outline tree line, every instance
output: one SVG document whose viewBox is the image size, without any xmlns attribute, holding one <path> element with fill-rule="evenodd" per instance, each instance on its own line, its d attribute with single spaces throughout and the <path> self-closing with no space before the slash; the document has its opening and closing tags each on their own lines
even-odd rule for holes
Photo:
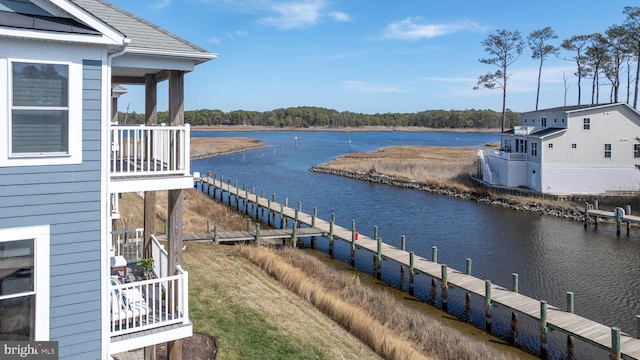
<svg viewBox="0 0 640 360">
<path fill-rule="evenodd" d="M 498 128 L 501 124 L 501 113 L 491 110 L 430 110 L 414 113 L 401 113 L 365 114 L 346 111 L 340 112 L 336 110 L 319 107 L 290 107 L 261 112 L 240 110 L 227 112 L 205 109 L 186 111 L 184 115 L 185 123 L 193 125 L 245 125 L 304 128 L 311 127 L 325 127 L 329 128 L 377 126 L 397 127 L 401 126 L 445 129 L 450 128 Z M 134 112 L 127 114 L 119 113 L 119 119 L 123 122 L 130 124 L 141 124 L 145 123 L 144 114 Z M 520 114 L 507 110 L 506 114 L 508 126 L 514 126 L 520 124 Z M 168 123 L 168 112 L 158 112 L 158 123 Z"/>
<path fill-rule="evenodd" d="M 621 25 L 611 25 L 601 33 L 575 35 L 563 40 L 559 46 L 552 44 L 558 37 L 550 26 L 531 32 L 525 40 L 531 51 L 531 57 L 538 61 L 538 80 L 536 96 L 536 110 L 538 110 L 541 83 L 540 82 L 544 60 L 553 55 L 575 63 L 578 90 L 577 104 L 582 105 L 582 78 L 591 82 L 591 104 L 598 104 L 601 100 L 600 88 L 606 86 L 609 90 L 604 97 L 609 102 L 621 102 L 620 92 L 621 84 L 625 82 L 626 94 L 625 102 L 637 109 L 638 103 L 638 89 L 640 85 L 640 6 L 625 6 L 622 12 L 626 17 Z M 489 57 L 480 59 L 480 63 L 496 66 L 498 69 L 479 76 L 475 89 L 502 89 L 503 131 L 505 126 L 507 87 L 511 74 L 507 70 L 521 55 L 525 47 L 525 41 L 519 31 L 500 29 L 483 40 L 482 44 Z M 566 76 L 564 80 L 565 106 L 568 86 Z M 560 56 L 560 48 L 564 49 L 568 54 Z"/>
</svg>

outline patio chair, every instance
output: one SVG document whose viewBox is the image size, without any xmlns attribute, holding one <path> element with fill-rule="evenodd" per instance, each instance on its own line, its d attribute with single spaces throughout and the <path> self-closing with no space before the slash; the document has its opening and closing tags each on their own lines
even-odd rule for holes
<svg viewBox="0 0 640 360">
<path fill-rule="evenodd" d="M 111 297 L 111 316 L 112 328 L 122 329 L 132 327 L 137 323 L 140 324 L 145 321 L 149 312 L 149 308 L 143 295 L 137 288 L 133 287 L 131 288 L 117 288 L 112 290 Z M 121 284 L 117 276 L 111 277 L 111 283 L 114 287 Z"/>
</svg>

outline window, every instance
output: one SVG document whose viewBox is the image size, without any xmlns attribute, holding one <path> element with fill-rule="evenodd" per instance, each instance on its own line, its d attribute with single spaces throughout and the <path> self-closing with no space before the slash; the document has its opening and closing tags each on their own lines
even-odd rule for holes
<svg viewBox="0 0 640 360">
<path fill-rule="evenodd" d="M 548 143 L 548 147 L 549 149 L 553 149 L 553 143 Z"/>
<path fill-rule="evenodd" d="M 640 144 L 634 144 L 634 149 L 633 147 L 634 154 L 634 158 L 640 158 Z"/>
<path fill-rule="evenodd" d="M 504 142 L 504 151 L 511 152 L 512 150 L 512 148 L 511 139 L 505 139 Z"/>
<path fill-rule="evenodd" d="M 589 130 L 590 128 L 590 118 L 584 118 L 583 121 L 583 129 L 585 130 Z"/>
<path fill-rule="evenodd" d="M 577 149 L 577 144 L 573 143 L 572 145 L 571 143 L 571 149 Z"/>
<path fill-rule="evenodd" d="M 547 125 L 547 119 L 546 117 L 542 117 L 541 120 L 541 126 L 546 127 Z"/>
<path fill-rule="evenodd" d="M 12 84 L 10 152 L 12 156 L 26 155 L 67 154 L 69 150 L 69 109 L 68 105 L 69 93 L 69 72 L 68 65 L 22 62 L 12 62 Z"/>
<path fill-rule="evenodd" d="M 83 75 L 86 68 L 81 59 L 69 59 L 69 61 L 43 61 L 34 52 L 34 57 L 29 59 L 0 59 L 0 81 L 8 84 L 4 96 L 0 100 L 0 108 L 5 110 L 4 116 L 0 116 L 0 129 L 4 128 L 5 132 L 0 132 L 0 166 L 27 166 L 73 164 L 82 164 L 82 135 L 83 105 L 86 94 L 83 90 Z M 92 88 L 100 85 L 92 84 Z"/>
<path fill-rule="evenodd" d="M 612 154 L 612 148 L 611 144 L 604 144 L 604 157 L 607 158 L 611 158 Z"/>
<path fill-rule="evenodd" d="M 538 143 L 534 142 L 532 142 L 531 145 L 531 155 L 533 156 L 537 156 Z"/>
<path fill-rule="evenodd" d="M 0 266 L 3 270 L 0 274 L 0 339 L 20 341 L 35 340 L 48 340 L 49 332 L 49 226 L 28 227 L 0 230 Z"/>
</svg>

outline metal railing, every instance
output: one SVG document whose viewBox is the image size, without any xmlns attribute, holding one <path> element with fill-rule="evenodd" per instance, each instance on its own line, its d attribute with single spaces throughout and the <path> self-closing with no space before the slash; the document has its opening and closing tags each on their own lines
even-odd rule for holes
<svg viewBox="0 0 640 360">
<path fill-rule="evenodd" d="M 190 171 L 190 126 L 188 124 L 181 126 L 151 126 L 141 125 L 127 126 L 115 125 L 111 126 L 111 176 L 127 177 L 153 175 L 188 175 Z"/>
<path fill-rule="evenodd" d="M 176 275 L 122 284 L 114 278 L 111 279 L 110 290 L 110 303 L 111 313 L 110 332 L 111 336 L 115 336 L 148 330 L 174 324 L 189 324 L 188 303 L 188 273 L 178 266 Z"/>
</svg>

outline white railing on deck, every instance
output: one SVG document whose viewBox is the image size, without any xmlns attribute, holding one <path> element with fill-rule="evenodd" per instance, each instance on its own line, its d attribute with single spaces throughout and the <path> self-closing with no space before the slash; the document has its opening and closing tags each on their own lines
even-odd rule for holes
<svg viewBox="0 0 640 360">
<path fill-rule="evenodd" d="M 514 135 L 523 136 L 529 135 L 532 131 L 534 128 L 535 127 L 523 126 L 515 126 L 514 129 Z"/>
<path fill-rule="evenodd" d="M 488 149 L 486 153 L 487 156 L 490 156 L 506 160 L 513 161 L 520 161 L 527 160 L 527 154 L 525 153 L 516 153 L 496 150 L 492 150 Z"/>
<path fill-rule="evenodd" d="M 115 230 L 111 232 L 113 248 L 115 252 L 115 256 L 123 256 L 128 262 L 131 261 L 136 262 L 143 257 L 144 229 L 142 228 L 133 229 Z"/>
<path fill-rule="evenodd" d="M 167 277 L 168 261 L 168 254 L 163 245 L 152 235 L 151 238 L 151 251 L 154 261 L 153 268 L 154 266 L 154 271 L 158 276 L 163 277 Z"/>
<path fill-rule="evenodd" d="M 181 174 L 188 175 L 190 171 L 190 127 L 188 123 L 182 126 L 151 126 L 141 125 L 125 126 L 115 125 L 111 126 L 111 176 L 135 176 L 156 175 Z"/>
<path fill-rule="evenodd" d="M 157 328 L 173 324 L 189 324 L 188 303 L 188 273 L 178 266 L 176 275 L 154 279 L 121 284 L 112 278 L 110 286 L 110 299 L 111 317 L 110 330 L 111 336 L 115 336 Z"/>
</svg>

